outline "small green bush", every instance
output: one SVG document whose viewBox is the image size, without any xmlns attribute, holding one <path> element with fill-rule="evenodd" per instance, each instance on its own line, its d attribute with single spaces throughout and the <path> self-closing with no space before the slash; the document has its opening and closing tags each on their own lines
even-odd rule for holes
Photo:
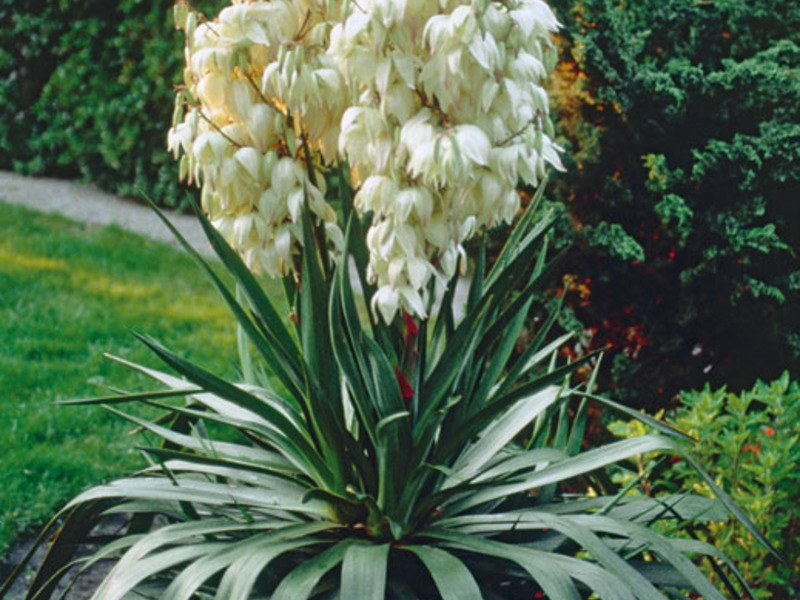
<svg viewBox="0 0 800 600">
<path fill-rule="evenodd" d="M 775 558 L 732 518 L 729 522 L 713 524 L 699 534 L 713 543 L 736 563 L 755 593 L 757 599 L 795 599 L 800 592 L 800 480 L 800 429 L 800 385 L 786 373 L 771 383 L 758 382 L 752 390 L 735 395 L 723 389 L 713 390 L 707 385 L 703 390 L 681 393 L 681 406 L 670 415 L 667 421 L 698 440 L 688 450 L 696 459 L 751 517 L 787 561 L 783 564 Z M 696 476 L 696 472 L 685 460 L 658 465 L 656 455 L 646 455 L 638 465 L 639 475 L 645 475 L 643 488 L 651 494 L 690 492 L 711 496 L 711 489 Z M 637 421 L 612 423 L 611 430 L 625 436 L 642 434 L 642 425 Z"/>
<path fill-rule="evenodd" d="M 22 3 L 11 0 L 0 0 L 0 143 L 0 168 L 13 168 L 24 173 L 83 178 L 122 195 L 135 195 L 138 187 L 164 205 L 179 205 L 188 192 L 177 183 L 177 165 L 166 150 L 165 134 L 173 111 L 173 84 L 180 82 L 182 38 L 170 35 L 173 0 L 123 0 L 111 3 L 94 0 L 32 0 Z M 221 3 L 207 0 L 196 3 L 202 8 L 213 8 Z"/>
</svg>

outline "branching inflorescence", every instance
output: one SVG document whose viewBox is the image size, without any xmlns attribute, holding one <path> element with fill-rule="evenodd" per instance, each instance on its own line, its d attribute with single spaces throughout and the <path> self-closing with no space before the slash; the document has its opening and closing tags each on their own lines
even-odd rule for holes
<svg viewBox="0 0 800 600">
<path fill-rule="evenodd" d="M 187 38 L 185 86 L 179 90 L 169 146 L 181 158 L 181 174 L 202 187 L 202 203 L 213 222 L 253 268 L 278 277 L 294 270 L 302 238 L 300 217 L 308 209 L 326 234 L 334 259 L 343 242 L 334 207 L 326 199 L 326 178 L 346 163 L 360 214 L 373 214 L 368 236 L 370 280 L 379 287 L 372 300 L 373 311 L 389 322 L 401 308 L 419 317 L 426 317 L 426 291 L 432 277 L 446 281 L 467 264 L 463 243 L 482 229 L 513 221 L 519 210 L 518 182 L 536 187 L 544 176 L 545 162 L 561 169 L 557 148 L 553 142 L 544 82 L 557 57 L 549 37 L 559 26 L 552 12 L 541 0 L 494 1 L 466 0 L 284 0 L 240 2 L 224 9 L 212 23 L 184 7 L 178 18 Z"/>
</svg>

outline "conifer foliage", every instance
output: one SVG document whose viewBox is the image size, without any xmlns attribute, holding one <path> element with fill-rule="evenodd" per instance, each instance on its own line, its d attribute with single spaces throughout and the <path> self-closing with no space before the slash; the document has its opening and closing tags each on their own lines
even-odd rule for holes
<svg viewBox="0 0 800 600">
<path fill-rule="evenodd" d="M 629 398 L 644 386 L 660 405 L 680 388 L 700 386 L 706 379 L 738 388 L 800 364 L 800 263 L 798 259 L 800 198 L 800 8 L 792 1 L 765 2 L 647 0 L 625 3 L 602 0 L 559 0 L 557 15 L 565 25 L 558 85 L 561 134 L 568 140 L 567 173 L 559 179 L 559 195 L 571 215 L 578 243 L 569 267 L 574 276 L 572 303 L 590 347 L 610 343 L 619 349 L 614 370 L 616 391 Z"/>
</svg>

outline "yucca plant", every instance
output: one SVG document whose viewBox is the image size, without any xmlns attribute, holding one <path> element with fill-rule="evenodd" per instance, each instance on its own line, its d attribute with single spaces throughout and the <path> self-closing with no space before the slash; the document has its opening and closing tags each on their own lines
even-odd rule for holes
<svg viewBox="0 0 800 600">
<path fill-rule="evenodd" d="M 202 183 L 203 208 L 197 211 L 210 243 L 233 278 L 230 286 L 187 244 L 232 311 L 241 333 L 242 381 L 229 381 L 184 360 L 150 338 L 140 338 L 176 375 L 117 360 L 162 384 L 158 390 L 81 401 L 110 409 L 140 401 L 166 411 L 153 421 L 118 413 L 161 441 L 144 448 L 151 466 L 135 476 L 90 490 L 71 502 L 28 598 L 52 598 L 63 581 L 103 559 L 118 561 L 92 597 L 96 600 L 156 598 L 396 600 L 657 599 L 691 593 L 722 598 L 691 560 L 703 556 L 726 563 L 710 545 L 666 535 L 652 524 L 704 517 L 718 506 L 705 499 L 679 497 L 649 501 L 613 489 L 604 470 L 645 451 L 681 451 L 669 436 L 679 434 L 651 420 L 661 433 L 590 448 L 582 447 L 592 384 L 572 385 L 570 375 L 583 363 L 561 364 L 556 351 L 567 339 L 549 337 L 558 313 L 543 316 L 521 349 L 516 347 L 536 298 L 533 292 L 553 268 L 545 247 L 552 220 L 538 213 L 543 187 L 519 219 L 519 181 L 535 187 L 544 177 L 546 163 L 560 167 L 557 149 L 550 139 L 544 78 L 555 57 L 548 37 L 558 24 L 542 0 L 377 0 L 363 3 L 334 0 L 235 0 L 212 23 L 178 4 L 176 13 L 187 36 L 186 88 L 179 90 L 170 144 L 182 156 L 182 173 Z M 465 242 L 484 228 L 518 220 L 499 256 L 490 262 L 481 247 L 466 300 L 456 299 L 456 273 L 466 267 Z M 267 297 L 252 270 L 284 278 L 288 314 Z M 96 539 L 90 533 L 95 524 L 114 512 L 131 515 L 124 531 Z M 82 543 L 104 543 L 89 559 L 74 553 Z M 723 494 L 728 509 L 742 515 Z"/>
<path fill-rule="evenodd" d="M 163 441 L 144 450 L 153 462 L 142 473 L 87 491 L 63 509 L 66 520 L 27 598 L 49 598 L 65 572 L 74 577 L 97 561 L 115 558 L 116 565 L 94 595 L 95 599 L 147 598 L 288 599 L 491 599 L 666 598 L 693 592 L 710 599 L 723 597 L 697 569 L 690 556 L 723 557 L 710 545 L 661 535 L 651 526 L 654 521 L 718 516 L 710 501 L 684 496 L 652 501 L 614 492 L 611 496 L 581 493 L 611 491 L 601 474 L 609 466 L 649 450 L 679 451 L 668 436 L 649 435 L 588 449 L 581 448 L 590 385 L 571 387 L 569 376 L 577 365 L 559 365 L 554 354 L 565 338 L 546 341 L 556 314 L 550 315 L 521 354 L 514 347 L 532 303 L 531 291 L 547 274 L 544 245 L 549 220 L 535 219 L 532 207 L 517 226 L 491 269 L 480 255 L 462 320 L 456 321 L 452 291 L 445 296 L 437 322 L 376 323 L 359 316 L 363 295 L 354 292 L 347 259 L 362 273 L 367 255 L 359 222 L 349 210 L 345 256 L 327 272 L 308 221 L 299 287 L 289 289 L 295 325 L 288 328 L 254 276 L 216 230 L 203 218 L 209 239 L 236 282 L 230 289 L 196 253 L 235 315 L 254 352 L 251 363 L 272 366 L 271 386 L 230 382 L 176 356 L 150 338 L 141 338 L 179 377 L 114 358 L 164 386 L 149 393 L 122 394 L 79 402 L 104 405 Z M 78 542 L 97 522 L 114 513 L 133 515 L 125 532 L 101 539 L 106 545 L 94 556 L 72 560 Z M 150 422 L 118 411 L 116 405 L 141 401 L 166 410 L 165 417 Z M 651 420 L 663 433 L 680 435 Z"/>
</svg>

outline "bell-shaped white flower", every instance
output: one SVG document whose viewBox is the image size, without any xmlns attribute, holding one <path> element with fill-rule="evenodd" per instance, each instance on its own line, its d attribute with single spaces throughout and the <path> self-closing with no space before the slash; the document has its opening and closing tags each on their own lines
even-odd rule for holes
<svg viewBox="0 0 800 600">
<path fill-rule="evenodd" d="M 371 307 L 374 319 L 377 320 L 379 312 L 385 323 L 390 323 L 394 318 L 400 306 L 400 295 L 398 291 L 390 286 L 386 285 L 381 287 L 376 291 L 371 300 Z"/>
<path fill-rule="evenodd" d="M 537 185 L 548 165 L 561 170 L 560 151 L 544 128 L 549 112 L 545 81 L 554 55 L 549 36 L 559 25 L 543 0 L 259 0 L 233 0 L 214 21 L 203 22 L 191 11 L 179 17 L 187 36 L 186 88 L 179 98 L 167 145 L 181 161 L 181 173 L 202 187 L 202 203 L 212 220 L 252 266 L 274 275 L 285 275 L 297 263 L 304 210 L 323 226 L 334 254 L 345 242 L 333 209 L 327 201 L 324 172 L 343 159 L 349 164 L 356 211 L 373 216 L 366 240 L 370 256 L 367 275 L 379 288 L 370 305 L 374 316 L 390 322 L 400 309 L 425 317 L 424 289 L 432 277 L 446 280 L 467 267 L 463 244 L 483 228 L 513 220 L 519 210 L 518 183 Z"/>
</svg>

